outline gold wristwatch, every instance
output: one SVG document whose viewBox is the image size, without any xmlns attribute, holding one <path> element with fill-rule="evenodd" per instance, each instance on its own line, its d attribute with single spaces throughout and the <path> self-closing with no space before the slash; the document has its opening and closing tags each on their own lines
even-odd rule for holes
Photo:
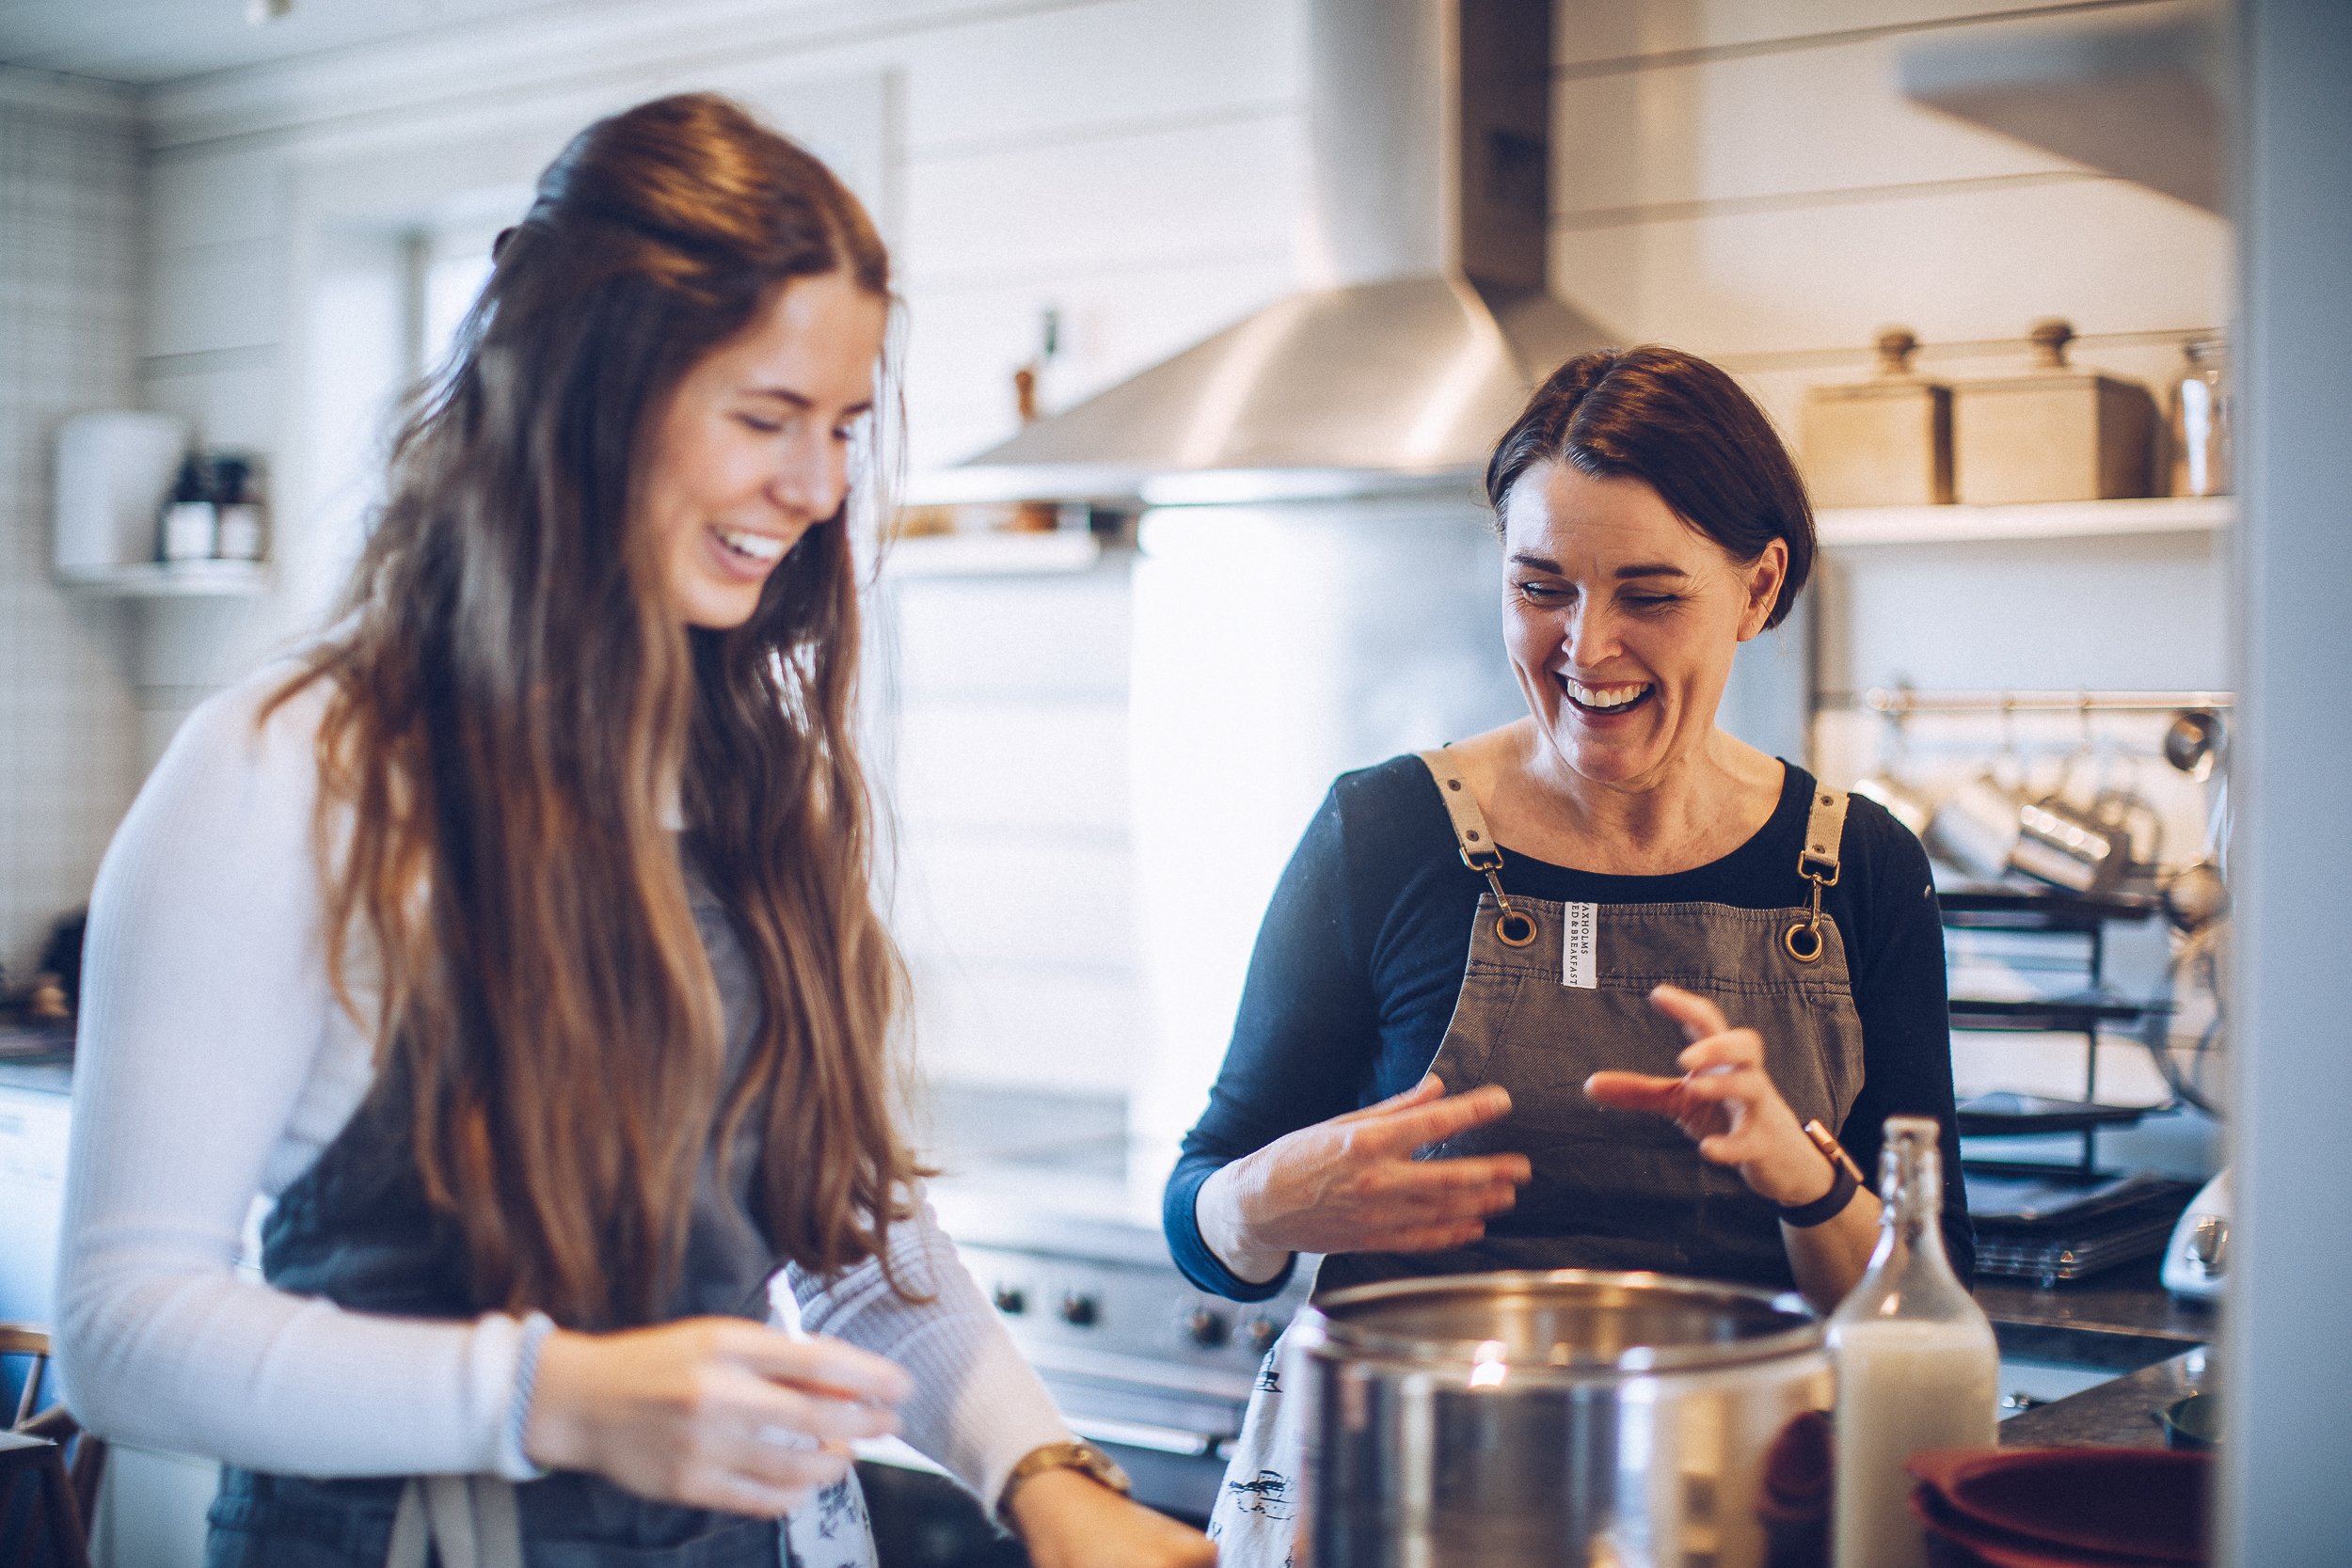
<svg viewBox="0 0 2352 1568">
<path fill-rule="evenodd" d="M 1075 1469 L 1124 1497 L 1132 1494 L 1132 1482 L 1126 1472 L 1100 1448 L 1081 1440 L 1045 1444 L 1025 1453 L 1012 1467 L 999 1495 L 996 1512 L 1000 1520 L 1010 1526 L 1009 1504 L 1022 1484 L 1041 1472 L 1053 1469 Z"/>
</svg>

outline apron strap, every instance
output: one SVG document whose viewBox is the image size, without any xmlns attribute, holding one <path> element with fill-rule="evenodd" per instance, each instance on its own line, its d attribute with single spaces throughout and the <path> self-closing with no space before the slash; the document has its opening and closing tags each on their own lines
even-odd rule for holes
<svg viewBox="0 0 2352 1568">
<path fill-rule="evenodd" d="M 513 1485 L 496 1476 L 440 1475 L 409 1478 L 398 1500 L 385 1568 L 424 1568 L 437 1549 L 441 1568 L 523 1568 L 519 1528 Z"/>
<path fill-rule="evenodd" d="M 1489 859 L 1499 868 L 1502 858 L 1480 811 L 1474 792 L 1445 749 L 1424 751 L 1417 754 L 1432 775 L 1450 819 L 1463 861 L 1473 870 L 1484 870 Z"/>
<path fill-rule="evenodd" d="M 1813 794 L 1805 832 L 1804 847 L 1800 856 L 1799 874 L 1810 879 L 1820 879 L 1820 886 L 1835 886 L 1838 879 L 1843 829 L 1850 803 L 1850 794 L 1817 786 Z"/>
<path fill-rule="evenodd" d="M 1513 904 L 1501 884 L 1499 874 L 1505 861 L 1484 818 L 1471 787 L 1445 749 L 1438 749 L 1416 753 L 1433 777 L 1448 815 L 1463 863 L 1485 877 L 1501 910 L 1494 927 L 1497 939 L 1513 948 L 1526 947 L 1534 942 L 1538 930 L 1532 916 Z"/>
<path fill-rule="evenodd" d="M 1798 861 L 1797 872 L 1809 885 L 1808 918 L 1792 923 L 1784 933 L 1784 947 L 1800 963 L 1817 963 L 1827 946 L 1820 930 L 1822 892 L 1839 881 L 1842 835 L 1850 800 L 1848 793 L 1817 785 L 1812 796 L 1803 847 Z"/>
</svg>

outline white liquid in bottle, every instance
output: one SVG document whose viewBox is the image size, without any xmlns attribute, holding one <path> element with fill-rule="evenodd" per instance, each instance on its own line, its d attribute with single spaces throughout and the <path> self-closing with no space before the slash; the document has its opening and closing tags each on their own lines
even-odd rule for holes
<svg viewBox="0 0 2352 1568">
<path fill-rule="evenodd" d="M 1885 1209 L 1878 1248 L 1862 1281 L 1833 1316 L 1827 1335 L 1836 1373 L 1834 1539 L 1836 1568 L 1922 1568 L 1926 1561 L 1922 1528 L 1908 1501 L 1915 1484 L 1903 1465 L 1914 1453 L 1940 1448 L 1994 1446 L 1996 1436 L 1998 1350 L 1988 1320 L 1958 1282 L 1944 1253 L 1940 1227 L 1941 1190 L 1937 1123 L 1928 1118 L 1894 1117 L 1888 1120 L 1882 1182 Z"/>
<path fill-rule="evenodd" d="M 1910 1455 L 1931 1449 L 1993 1446 L 1996 1442 L 1997 1351 L 1989 1328 L 1980 1338 L 1964 1324 L 1895 1320 L 1849 1325 L 1836 1342 L 1837 1401 L 1835 1422 L 1837 1461 L 1835 1526 L 1837 1567 L 1910 1568 L 1925 1562 L 1922 1529 L 1908 1502 L 1915 1483 L 1902 1465 Z"/>
</svg>

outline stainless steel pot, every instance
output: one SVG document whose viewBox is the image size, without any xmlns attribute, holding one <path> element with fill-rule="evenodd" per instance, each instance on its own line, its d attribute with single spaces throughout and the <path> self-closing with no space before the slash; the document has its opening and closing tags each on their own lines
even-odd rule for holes
<svg viewBox="0 0 2352 1568">
<path fill-rule="evenodd" d="M 1653 1275 L 1564 1271 L 1489 1274 L 1388 1282 L 1339 1291 L 1305 1310 L 1290 1334 L 1285 1383 L 1305 1404 L 1306 1456 L 1300 1561 L 1321 1568 L 1598 1568 L 1601 1564 L 1762 1568 L 1768 1537 L 1758 1514 L 1767 1450 L 1799 1415 L 1830 1407 L 1833 1386 L 1819 1320 L 1800 1296 Z"/>
</svg>

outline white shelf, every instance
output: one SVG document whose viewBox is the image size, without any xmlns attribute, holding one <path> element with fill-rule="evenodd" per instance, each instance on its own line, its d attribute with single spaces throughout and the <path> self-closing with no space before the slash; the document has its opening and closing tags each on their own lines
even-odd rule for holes
<svg viewBox="0 0 2352 1568">
<path fill-rule="evenodd" d="M 252 596 L 267 592 L 271 580 L 265 563 L 241 561 L 193 561 L 168 563 L 145 562 L 106 567 L 59 569 L 56 578 L 70 592 L 93 597 L 126 598 L 217 597 Z"/>
<path fill-rule="evenodd" d="M 1824 547 L 1988 542 L 2211 532 L 2227 527 L 2235 513 L 2233 497 L 2142 499 L 1996 506 L 1940 505 L 1902 507 L 1825 509 L 1817 515 L 1818 538 Z"/>
<path fill-rule="evenodd" d="M 883 546 L 882 569 L 885 576 L 909 578 L 1063 574 L 1088 571 L 1102 558 L 1102 542 L 1089 531 L 1066 530 L 1050 532 L 1000 532 L 909 536 L 891 540 Z"/>
</svg>

